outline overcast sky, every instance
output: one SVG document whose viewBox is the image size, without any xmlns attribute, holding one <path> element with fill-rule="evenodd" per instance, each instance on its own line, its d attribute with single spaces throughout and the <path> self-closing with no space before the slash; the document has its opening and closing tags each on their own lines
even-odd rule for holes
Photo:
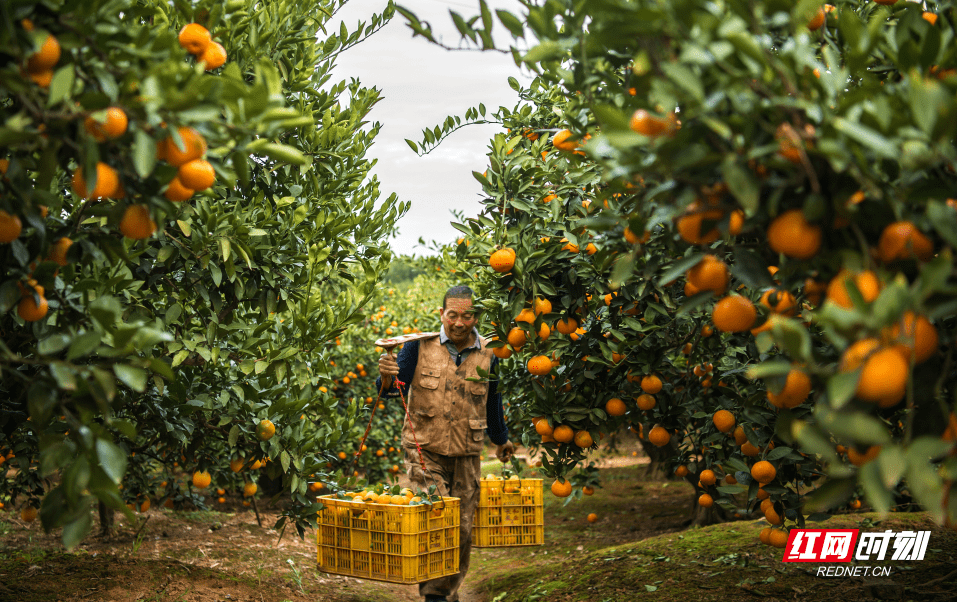
<svg viewBox="0 0 957 602">
<path fill-rule="evenodd" d="M 463 210 L 468 217 L 478 213 L 481 187 L 471 174 L 472 170 L 484 171 L 487 163 L 488 141 L 501 127 L 490 125 L 469 126 L 458 131 L 428 156 L 418 157 L 405 143 L 406 138 L 419 142 L 423 128 L 438 125 L 449 115 L 463 115 L 467 108 L 483 103 L 491 113 L 501 105 L 512 108 L 519 98 L 506 81 L 510 75 L 526 83 L 531 79 L 520 72 L 510 55 L 493 52 L 449 52 L 428 43 L 421 36 L 414 40 L 404 18 L 397 13 L 392 22 L 368 40 L 339 56 L 332 82 L 357 77 L 366 86 L 381 89 L 383 98 L 370 113 L 368 120 L 383 124 L 370 154 L 379 160 L 374 170 L 380 181 L 384 198 L 394 191 L 402 201 L 412 201 L 411 209 L 398 223 L 399 233 L 392 246 L 397 253 L 424 255 L 430 252 L 416 241 L 421 237 L 428 241 L 452 242 L 460 233 L 450 226 L 451 209 Z M 400 4 L 430 23 L 447 45 L 456 46 L 460 37 L 449 15 L 450 8 L 467 18 L 478 13 L 478 2 L 474 0 L 401 0 Z M 359 20 L 366 21 L 371 12 L 382 13 L 386 0 L 352 0 L 336 16 L 332 24 L 334 32 L 343 20 L 352 32 Z M 518 16 L 522 15 L 521 6 L 516 0 L 493 0 L 488 3 L 493 8 L 505 8 Z M 494 31 L 501 47 L 511 39 L 498 23 Z"/>
</svg>

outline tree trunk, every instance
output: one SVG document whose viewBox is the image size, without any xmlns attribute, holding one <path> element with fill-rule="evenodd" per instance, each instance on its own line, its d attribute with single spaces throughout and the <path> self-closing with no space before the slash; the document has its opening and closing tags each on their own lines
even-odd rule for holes
<svg viewBox="0 0 957 602">
<path fill-rule="evenodd" d="M 644 452 L 649 457 L 651 461 L 646 467 L 642 478 L 645 480 L 665 480 L 674 478 L 673 474 L 667 471 L 663 462 L 667 459 L 673 457 L 677 452 L 677 446 L 672 439 L 667 446 L 662 447 L 658 447 L 642 439 L 639 439 Z"/>
<path fill-rule="evenodd" d="M 716 504 L 709 507 L 703 507 L 698 504 L 698 496 L 705 491 L 696 491 L 695 496 L 692 500 L 692 515 L 687 523 L 687 527 L 698 527 L 721 523 L 728 521 L 728 515 L 721 507 Z"/>
<path fill-rule="evenodd" d="M 102 501 L 98 501 L 98 510 L 101 528 L 100 533 L 101 537 L 109 538 L 113 534 L 114 522 L 114 510 L 107 507 Z"/>
</svg>

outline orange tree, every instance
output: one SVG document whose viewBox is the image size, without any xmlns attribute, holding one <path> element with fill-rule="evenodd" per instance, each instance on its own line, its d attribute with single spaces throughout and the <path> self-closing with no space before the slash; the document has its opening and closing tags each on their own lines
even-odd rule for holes
<svg viewBox="0 0 957 602">
<path fill-rule="evenodd" d="M 4 268 L 0 285 L 0 446 L 16 477 L 0 481 L 0 495 L 27 509 L 39 505 L 44 528 L 63 527 L 63 542 L 71 548 L 90 530 L 92 505 L 126 511 L 125 500 L 141 507 L 165 480 L 164 498 L 186 499 L 192 487 L 236 485 L 237 474 L 259 460 L 293 500 L 279 523 L 292 519 L 300 534 L 315 518 L 316 507 L 306 495 L 308 480 L 326 464 L 334 424 L 344 419 L 318 389 L 329 377 L 321 355 L 339 332 L 356 321 L 392 255 L 384 243 L 407 205 L 381 196 L 365 154 L 380 128 L 363 121 L 379 94 L 357 82 L 327 83 L 336 55 L 373 33 L 393 15 L 392 5 L 356 30 L 327 35 L 321 28 L 341 2 L 298 3 L 245 1 L 177 3 L 113 0 L 85 3 L 15 1 L 3 5 L 0 50 L 5 56 L 0 87 L 0 262 Z M 327 428 L 306 435 L 311 422 Z"/>
<path fill-rule="evenodd" d="M 582 233 L 628 241 L 627 249 L 609 250 L 607 286 L 617 288 L 662 286 L 684 273 L 687 282 L 671 315 L 696 318 L 721 338 L 688 329 L 691 358 L 709 346 L 722 354 L 706 355 L 694 388 L 671 382 L 663 393 L 681 393 L 711 406 L 691 413 L 656 406 L 656 418 L 669 436 L 693 434 L 709 455 L 732 448 L 751 470 L 739 484 L 723 485 L 710 493 L 711 503 L 745 487 L 750 504 L 770 493 L 764 512 L 774 524 L 803 524 L 804 495 L 816 475 L 828 477 L 814 492 L 815 507 L 833 508 L 861 491 L 879 511 L 913 499 L 940 522 L 957 520 L 957 498 L 950 495 L 957 465 L 954 454 L 953 273 L 955 162 L 957 51 L 954 45 L 955 15 L 952 2 L 933 3 L 927 11 L 912 3 L 843 2 L 829 5 L 807 0 L 794 4 L 773 1 L 717 6 L 687 1 L 669 3 L 553 2 L 527 6 L 523 19 L 499 10 L 499 21 L 516 37 L 531 41 L 529 52 L 511 49 L 517 60 L 569 98 L 554 128 L 570 130 L 556 145 L 580 143 L 611 199 L 600 205 Z M 482 2 L 479 18 L 455 20 L 464 36 L 489 48 L 494 18 Z M 534 251 L 516 231 L 497 231 L 494 244 L 516 248 L 516 267 Z M 711 438 L 729 423 L 714 404 L 732 412 L 740 448 Z M 728 387 L 703 387 L 708 362 Z M 430 29 L 405 10 L 411 29 L 430 39 Z M 741 465 L 727 460 L 721 467 L 731 474 Z M 663 444 L 663 431 L 643 429 Z M 643 348 L 646 339 L 623 341 Z"/>
</svg>

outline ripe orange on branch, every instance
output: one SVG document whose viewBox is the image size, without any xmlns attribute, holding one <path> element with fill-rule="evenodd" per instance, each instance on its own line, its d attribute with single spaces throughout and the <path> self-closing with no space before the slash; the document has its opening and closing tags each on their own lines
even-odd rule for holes
<svg viewBox="0 0 957 602">
<path fill-rule="evenodd" d="M 198 55 L 205 51 L 211 40 L 211 34 L 205 27 L 197 23 L 191 23 L 184 26 L 179 33 L 178 38 L 179 44 L 190 53 L 194 55 Z"/>
<path fill-rule="evenodd" d="M 504 273 L 509 271 L 514 267 L 516 254 L 514 250 L 509 248 L 505 248 L 497 250 L 491 254 L 489 263 L 493 270 L 499 273 Z"/>
<path fill-rule="evenodd" d="M 605 411 L 611 416 L 623 416 L 627 412 L 627 408 L 625 404 L 621 399 L 616 397 L 608 400 L 605 405 Z"/>
<path fill-rule="evenodd" d="M 263 441 L 267 441 L 273 437 L 276 431 L 275 425 L 269 419 L 265 419 L 260 421 L 257 426 L 256 433 L 258 438 Z"/>
<path fill-rule="evenodd" d="M 106 116 L 104 120 L 100 121 L 91 116 L 84 119 L 84 129 L 99 142 L 120 137 L 126 132 L 128 125 L 128 119 L 124 111 L 118 107 L 109 107 L 106 111 Z"/>
<path fill-rule="evenodd" d="M 676 116 L 674 112 L 669 113 L 666 117 L 661 117 L 653 114 L 644 109 L 638 109 L 633 113 L 628 126 L 635 132 L 651 138 L 656 138 L 665 135 L 671 135 L 677 130 L 678 124 Z"/>
<path fill-rule="evenodd" d="M 763 460 L 754 464 L 751 469 L 751 475 L 756 481 L 762 485 L 766 485 L 772 481 L 773 481 L 776 476 L 776 469 L 769 461 Z"/>
<path fill-rule="evenodd" d="M 96 166 L 96 183 L 92 190 L 89 189 L 85 180 L 82 167 L 79 167 L 74 173 L 72 179 L 72 190 L 80 197 L 86 199 L 93 199 L 114 198 L 120 195 L 121 188 L 117 171 L 113 168 L 102 162 L 98 162 Z"/>
<path fill-rule="evenodd" d="M 729 410 L 722 409 L 715 412 L 713 416 L 713 422 L 715 426 L 720 432 L 727 433 L 731 432 L 734 429 L 736 421 L 734 416 Z"/>
<path fill-rule="evenodd" d="M 882 232 L 878 244 L 878 251 L 882 262 L 889 263 L 897 260 L 916 259 L 923 261 L 929 261 L 933 256 L 933 243 L 909 221 L 900 221 L 888 225 Z"/>
<path fill-rule="evenodd" d="M 780 393 L 775 394 L 770 390 L 767 391 L 767 396 L 771 404 L 779 408 L 794 408 L 804 402 L 811 390 L 811 381 L 807 373 L 799 369 L 793 369 L 787 374 L 785 384 Z"/>
<path fill-rule="evenodd" d="M 572 485 L 569 480 L 565 480 L 562 482 L 556 479 L 551 486 L 551 491 L 555 496 L 564 498 L 572 494 Z"/>
<path fill-rule="evenodd" d="M 22 222 L 18 216 L 10 214 L 4 210 L 0 210 L 0 243 L 6 244 L 11 242 L 19 237 L 22 231 Z"/>
<path fill-rule="evenodd" d="M 729 272 L 726 264 L 715 256 L 710 254 L 704 256 L 701 262 L 689 269 L 686 275 L 688 282 L 696 288 L 697 292 L 706 291 L 711 291 L 716 295 L 722 295 L 726 291 L 728 282 Z"/>
<path fill-rule="evenodd" d="M 552 364 L 550 359 L 544 355 L 538 355 L 529 359 L 527 363 L 527 368 L 530 373 L 537 376 L 543 376 L 549 374 L 552 369 Z"/>
<path fill-rule="evenodd" d="M 751 328 L 757 316 L 756 309 L 750 300 L 740 295 L 731 295 L 721 299 L 716 303 L 712 313 L 712 320 L 715 327 L 724 332 L 742 332 Z"/>
<path fill-rule="evenodd" d="M 156 231 L 157 225 L 150 215 L 149 209 L 146 205 L 134 204 L 127 207 L 120 222 L 119 227 L 122 234 L 128 238 L 135 240 L 140 240 L 148 238 Z"/>
<path fill-rule="evenodd" d="M 809 223 L 800 209 L 793 209 L 780 214 L 769 226 L 767 232 L 768 243 L 772 250 L 793 258 L 808 259 L 817 254 L 820 249 L 822 238 L 822 231 L 820 227 Z"/>
<path fill-rule="evenodd" d="M 661 379 L 656 375 L 652 374 L 642 378 L 640 385 L 643 391 L 652 395 L 659 393 L 663 386 Z"/>
<path fill-rule="evenodd" d="M 830 282 L 827 287 L 826 294 L 826 299 L 847 310 L 854 306 L 847 288 L 848 283 L 852 281 L 859 291 L 864 301 L 869 303 L 875 300 L 880 292 L 881 284 L 876 274 L 871 271 L 864 271 L 857 273 L 853 273 L 843 268 Z"/>
</svg>

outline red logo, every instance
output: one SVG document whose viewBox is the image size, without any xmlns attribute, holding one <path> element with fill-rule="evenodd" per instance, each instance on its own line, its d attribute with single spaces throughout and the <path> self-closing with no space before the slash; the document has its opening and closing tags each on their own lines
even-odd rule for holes
<svg viewBox="0 0 957 602">
<path fill-rule="evenodd" d="M 850 562 L 854 552 L 859 530 L 855 529 L 794 529 L 790 532 L 783 559 L 784 562 Z"/>
</svg>

